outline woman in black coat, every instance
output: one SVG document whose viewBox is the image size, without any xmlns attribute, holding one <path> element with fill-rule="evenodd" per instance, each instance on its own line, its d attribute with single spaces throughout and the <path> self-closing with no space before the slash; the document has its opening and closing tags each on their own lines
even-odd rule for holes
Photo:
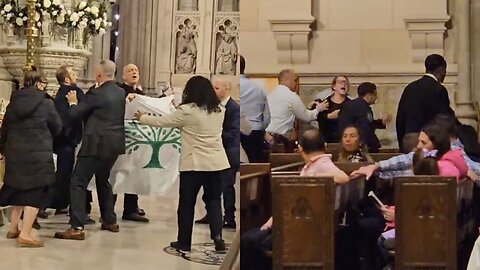
<svg viewBox="0 0 480 270">
<path fill-rule="evenodd" d="M 62 127 L 61 120 L 54 106 L 52 98 L 44 92 L 47 82 L 42 73 L 34 69 L 31 71 L 27 71 L 24 78 L 24 88 L 13 92 L 3 120 L 0 136 L 0 152 L 6 162 L 5 169 L 4 184 L 0 190 L 0 206 L 12 206 L 11 223 L 7 238 L 17 238 L 18 245 L 24 247 L 42 247 L 44 242 L 34 239 L 31 234 L 32 225 L 40 208 L 46 207 L 49 202 L 49 185 L 54 182 L 55 174 L 53 156 L 53 137 L 59 134 Z M 18 222 L 23 211 L 23 225 L 20 231 L 18 227 Z"/>
</svg>

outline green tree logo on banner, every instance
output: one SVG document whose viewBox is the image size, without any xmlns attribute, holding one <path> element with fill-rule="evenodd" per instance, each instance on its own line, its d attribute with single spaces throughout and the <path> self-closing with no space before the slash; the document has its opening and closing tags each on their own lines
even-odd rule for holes
<svg viewBox="0 0 480 270">
<path fill-rule="evenodd" d="M 139 124 L 137 121 L 129 120 L 125 122 L 126 142 L 126 146 L 127 154 L 130 154 L 139 149 L 141 145 L 147 145 L 152 148 L 152 152 L 149 163 L 142 168 L 157 168 L 164 169 L 160 163 L 160 150 L 162 146 L 170 144 L 172 147 L 180 152 L 181 145 L 180 142 L 180 131 L 176 128 L 161 128 L 144 125 Z"/>
</svg>

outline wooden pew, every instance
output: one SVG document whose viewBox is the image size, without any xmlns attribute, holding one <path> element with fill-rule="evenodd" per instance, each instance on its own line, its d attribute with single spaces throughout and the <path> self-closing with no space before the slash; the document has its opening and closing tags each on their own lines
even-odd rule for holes
<svg viewBox="0 0 480 270">
<path fill-rule="evenodd" d="M 242 233 L 250 229 L 261 226 L 271 215 L 271 199 L 270 176 L 270 164 L 266 163 L 249 163 L 240 165 L 240 202 L 241 224 L 240 231 Z"/>
<path fill-rule="evenodd" d="M 303 159 L 299 153 L 271 153 L 269 159 L 271 168 L 279 167 L 280 166 L 294 163 L 303 162 L 304 162 Z"/>
<path fill-rule="evenodd" d="M 461 260 L 457 261 L 457 256 L 468 242 L 475 230 L 474 226 L 475 214 L 473 210 L 473 182 L 469 180 L 463 180 L 457 184 L 455 179 L 450 177 L 428 176 L 412 176 L 395 178 L 396 234 L 395 269 L 457 269 L 457 263 L 461 265 Z"/>
<path fill-rule="evenodd" d="M 334 270 L 334 214 L 335 186 L 332 178 L 320 177 L 278 176 L 272 176 L 273 192 L 273 217 L 274 221 L 273 232 L 273 270 L 288 269 L 311 269 Z"/>
<path fill-rule="evenodd" d="M 371 153 L 370 155 L 375 162 L 377 162 L 389 159 L 396 156 L 401 155 L 401 153 Z"/>
<path fill-rule="evenodd" d="M 400 153 L 399 149 L 397 148 L 380 148 L 379 151 L 379 153 Z"/>
</svg>

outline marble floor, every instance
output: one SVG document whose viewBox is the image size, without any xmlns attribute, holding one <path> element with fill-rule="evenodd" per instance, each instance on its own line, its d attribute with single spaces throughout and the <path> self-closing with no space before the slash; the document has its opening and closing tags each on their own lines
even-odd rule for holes
<svg viewBox="0 0 480 270">
<path fill-rule="evenodd" d="M 169 196 L 140 196 L 140 206 L 146 210 L 147 216 L 151 221 L 147 224 L 124 221 L 120 220 L 123 207 L 123 196 L 120 196 L 116 206 L 116 212 L 119 219 L 120 233 L 116 234 L 99 230 L 99 223 L 87 226 L 87 239 L 83 241 L 62 240 L 54 239 L 53 236 L 55 231 L 67 229 L 67 215 L 51 216 L 45 220 L 39 220 L 43 228 L 38 232 L 45 244 L 45 248 L 33 249 L 17 248 L 14 240 L 8 240 L 4 237 L 8 229 L 8 224 L 0 228 L 0 269 L 33 270 L 152 270 L 166 269 L 171 270 L 208 270 L 219 269 L 219 266 L 214 266 L 191 262 L 183 258 L 167 254 L 162 250 L 176 239 L 177 227 L 176 223 L 177 189 L 172 190 Z M 199 243 L 210 242 L 208 226 L 202 225 L 194 225 L 193 243 Z M 198 203 L 196 209 L 196 219 L 202 217 L 205 212 L 202 203 Z M 227 243 L 231 243 L 234 235 L 234 231 L 224 231 L 224 238 Z M 92 218 L 98 221 L 99 217 L 97 203 L 93 202 Z"/>
</svg>

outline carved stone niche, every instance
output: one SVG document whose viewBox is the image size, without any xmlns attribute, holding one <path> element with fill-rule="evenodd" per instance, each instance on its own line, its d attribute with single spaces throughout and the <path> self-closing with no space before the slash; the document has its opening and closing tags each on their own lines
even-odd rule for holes
<svg viewBox="0 0 480 270">
<path fill-rule="evenodd" d="M 191 18 L 181 18 L 177 23 L 177 30 L 175 36 L 175 74 L 195 74 L 196 69 L 197 65 L 197 52 L 198 48 L 196 43 L 196 39 L 198 35 L 198 22 Z"/>
<path fill-rule="evenodd" d="M 238 58 L 238 48 L 239 26 L 237 21 L 232 18 L 222 18 L 216 25 L 216 36 L 215 49 L 214 56 L 215 74 L 232 75 L 237 75 L 236 69 Z"/>
<path fill-rule="evenodd" d="M 269 20 L 276 41 L 278 54 L 278 64 L 305 64 L 309 63 L 309 35 L 311 31 L 310 26 L 314 20 L 312 16 L 312 19 L 276 19 Z"/>
<path fill-rule="evenodd" d="M 412 58 L 414 63 L 423 63 L 426 57 L 430 54 L 436 53 L 437 54 L 444 55 L 444 35 L 446 31 L 445 23 L 451 18 L 447 15 L 442 16 L 432 16 L 428 17 L 422 16 L 407 18 L 404 19 L 412 44 Z"/>
</svg>

